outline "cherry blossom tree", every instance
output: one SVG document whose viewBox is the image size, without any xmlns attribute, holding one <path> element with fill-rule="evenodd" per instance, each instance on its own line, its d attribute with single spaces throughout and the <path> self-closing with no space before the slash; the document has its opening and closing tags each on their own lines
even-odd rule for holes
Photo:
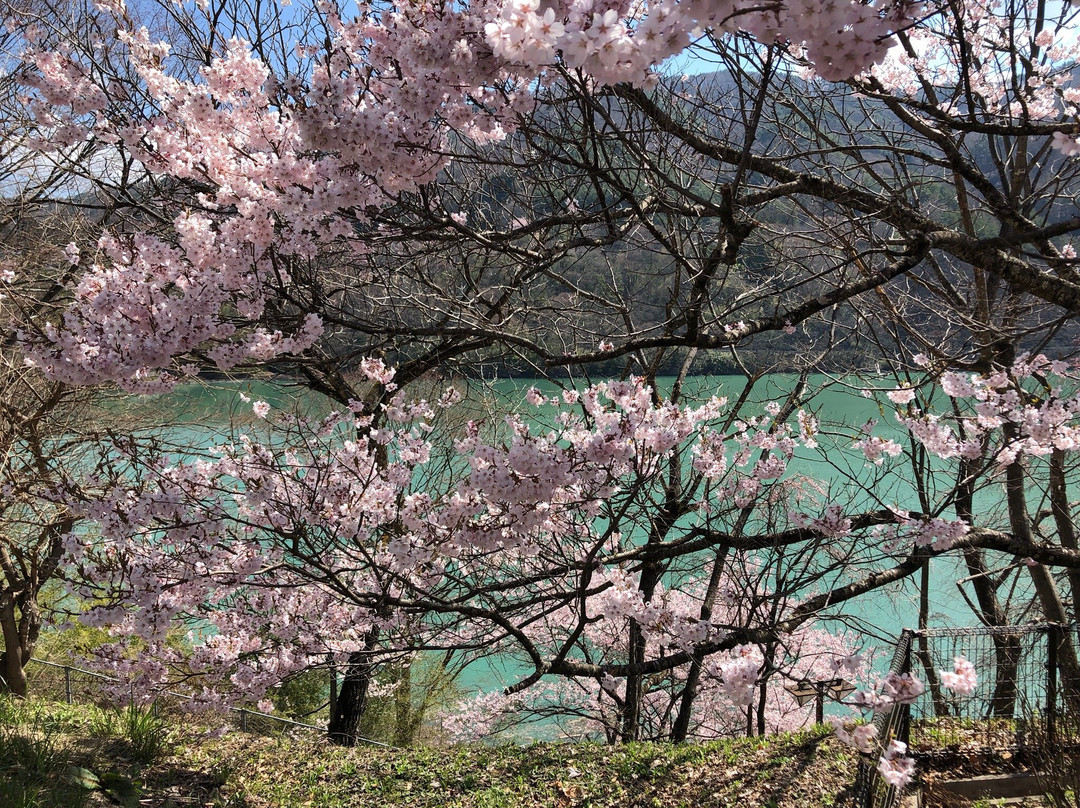
<svg viewBox="0 0 1080 808">
<path fill-rule="evenodd" d="M 442 7 L 373 5 L 346 19 L 332 4 L 242 22 L 232 5 L 209 3 L 173 17 L 179 48 L 156 40 L 120 2 L 101 3 L 96 23 L 116 36 L 57 48 L 46 25 L 27 34 L 36 77 L 28 96 L 42 153 L 88 148 L 106 157 L 102 180 L 125 215 L 76 258 L 83 273 L 66 312 L 25 343 L 28 359 L 65 385 L 111 381 L 134 393 L 163 389 L 207 366 L 291 368 L 352 413 L 325 424 L 289 424 L 289 452 L 251 438 L 200 464 L 140 458 L 110 471 L 106 498 L 71 485 L 70 506 L 103 523 L 103 545 L 67 548 L 121 599 L 97 616 L 153 641 L 172 618 L 190 615 L 216 623 L 220 633 L 189 663 L 257 692 L 293 666 L 331 655 L 348 666 L 361 704 L 376 643 L 393 652 L 405 624 L 424 648 L 511 643 L 532 665 L 510 696 L 549 676 L 589 679 L 592 694 L 617 706 L 614 736 L 632 740 L 646 723 L 648 677 L 680 669 L 678 686 L 666 695 L 673 737 L 688 736 L 693 704 L 725 652 L 774 645 L 822 610 L 917 572 L 931 555 L 960 550 L 973 571 L 987 570 L 983 549 L 1035 560 L 1031 575 L 1048 618 L 1065 614 L 1050 567 L 1076 567 L 1067 491 L 1072 366 L 1039 354 L 1062 345 L 1079 300 L 1069 236 L 1076 230 L 1072 6 L 1009 2 L 997 8 L 850 4 L 535 4 L 518 1 Z M 896 390 L 910 451 L 870 428 L 838 438 L 916 492 L 919 508 L 898 505 L 869 485 L 813 497 L 783 475 L 795 449 L 822 440 L 801 388 L 766 417 L 686 404 L 681 387 L 698 362 L 726 351 L 737 366 L 745 347 L 770 335 L 799 368 L 845 367 L 847 345 L 890 346 Z M 433 371 L 489 356 L 581 372 L 622 363 L 645 380 L 567 392 L 585 411 L 542 436 L 517 417 L 500 442 L 469 432 L 443 474 L 413 488 L 429 453 L 427 406 L 394 392 Z M 784 585 L 740 588 L 777 607 L 713 634 L 717 592 L 732 570 L 764 570 Z M 626 621 L 618 660 L 592 661 L 587 630 L 605 596 L 626 590 L 606 620 Z M 1055 534 L 1041 537 L 1025 500 L 1032 471 L 1049 452 Z M 652 69 L 691 45 L 726 73 L 693 83 Z M 1004 473 L 1008 519 L 974 512 L 973 493 Z M 705 587 L 699 599 L 662 606 L 672 581 Z M 671 395 L 661 395 L 654 377 L 674 362 L 681 374 Z M 978 583 L 982 612 L 1003 619 L 995 593 Z M 653 255 L 647 283 L 619 264 Z M 160 531 L 188 554 L 161 553 Z M 926 457 L 952 465 L 948 485 Z M 380 352 L 397 366 L 396 377 L 371 357 Z M 926 406 L 932 389 L 952 415 Z M 561 636 L 544 622 L 565 612 Z M 446 575 L 445 557 L 469 571 Z M 853 546 L 833 558 L 837 538 Z"/>
<path fill-rule="evenodd" d="M 844 75 L 885 54 L 889 30 L 907 21 L 904 4 L 879 8 L 855 3 L 823 6 L 807 17 L 803 8 L 689 4 L 634 8 L 568 5 L 539 14 L 531 5 L 484 3 L 450 8 L 372 7 L 344 20 L 331 5 L 320 6 L 311 25 L 292 26 L 291 19 L 274 11 L 279 31 L 288 31 L 299 57 L 286 47 L 267 53 L 281 38 L 221 40 L 218 22 L 232 7 L 213 3 L 193 11 L 184 36 L 203 41 L 205 63 L 194 77 L 190 56 L 173 56 L 167 43 L 155 42 L 121 3 L 103 3 L 98 26 L 115 26 L 115 39 L 49 50 L 49 31 L 35 31 L 28 55 L 41 73 L 30 101 L 41 127 L 40 146 L 60 149 L 89 139 L 127 166 L 138 164 L 155 177 L 169 178 L 171 207 L 157 215 L 170 223 L 173 235 L 115 232 L 100 243 L 100 262 L 91 257 L 78 299 L 100 303 L 74 309 L 37 350 L 37 362 L 70 384 L 110 378 L 131 390 L 165 386 L 175 377 L 177 360 L 197 349 L 221 367 L 300 352 L 312 346 L 325 325 L 314 314 L 289 305 L 299 268 L 328 243 L 359 247 L 354 222 L 436 177 L 447 164 L 451 129 L 474 143 L 498 139 L 532 103 L 529 85 L 548 68 L 582 70 L 603 81 L 652 82 L 651 66 L 688 46 L 690 34 L 706 24 L 718 32 L 740 26 L 769 41 L 797 25 L 825 75 Z M 190 188 L 195 198 L 176 201 L 173 181 Z M 276 314 L 290 325 L 279 334 L 263 316 Z M 123 303 L 124 314 L 104 304 L 104 298 Z M 145 118 L 130 115 L 133 98 Z M 158 326 L 132 330 L 132 322 Z"/>
<path fill-rule="evenodd" d="M 24 697 L 28 688 L 24 669 L 48 621 L 41 604 L 43 592 L 62 578 L 63 537 L 75 526 L 75 516 L 51 495 L 61 480 L 74 476 L 89 454 L 81 419 L 95 393 L 90 389 L 76 389 L 45 377 L 40 371 L 26 365 L 18 343 L 21 335 L 48 319 L 62 302 L 73 271 L 65 246 L 85 237 L 88 221 L 71 208 L 41 203 L 73 188 L 71 174 L 55 162 L 43 158 L 27 146 L 34 121 L 19 100 L 21 31 L 10 29 L 0 33 L 0 62 L 5 73 L 0 81 L 0 253 L 0 690 Z M 42 4 L 30 1 L 11 5 L 22 15 L 42 14 Z M 85 149 L 75 149 L 64 157 L 75 166 L 87 157 Z"/>
<path fill-rule="evenodd" d="M 955 228 L 972 245 L 1004 237 L 996 255 L 957 254 L 935 263 L 936 278 L 919 279 L 919 292 L 901 285 L 880 296 L 884 309 L 873 316 L 894 345 L 913 337 L 933 372 L 955 384 L 954 370 L 988 373 L 1013 366 L 1021 345 L 1037 351 L 1050 344 L 1062 357 L 1070 352 L 1073 305 L 1058 299 L 1059 307 L 1034 306 L 1031 294 L 1055 301 L 1029 284 L 1061 274 L 1067 283 L 1074 252 L 1070 238 L 1035 238 L 1029 247 L 1023 235 L 1052 222 L 1060 237 L 1074 233 L 1070 209 L 1075 167 L 1055 153 L 1070 154 L 1065 135 L 1045 136 L 1048 124 L 1074 114 L 1070 72 L 1075 24 L 1071 9 L 1053 9 L 1038 3 L 1017 5 L 1007 17 L 973 14 L 969 20 L 954 13 L 916 33 L 901 36 L 903 49 L 854 86 L 873 104 L 881 104 L 901 122 L 926 114 L 935 132 L 930 136 L 940 154 L 937 163 L 949 171 L 949 215 L 955 216 Z M 1017 535 L 1034 535 L 1075 548 L 1071 511 L 1065 489 L 1065 454 L 1052 454 L 1048 463 L 1032 462 L 1021 455 L 1008 466 L 999 521 Z M 998 594 L 1016 578 L 992 576 L 986 555 L 974 549 L 964 553 L 982 620 L 995 625 L 1009 621 L 1008 605 Z M 1039 564 L 1015 564 L 1015 576 L 1029 577 L 1043 617 L 1068 623 L 1076 618 L 1064 608 L 1058 583 L 1075 592 L 1075 575 L 1059 582 Z M 972 471 L 997 462 L 986 445 L 982 453 L 969 448 L 956 473 L 956 513 L 969 522 L 979 490 Z M 1017 656 L 1008 639 L 998 638 L 997 710 L 1012 713 L 1009 667 Z M 1075 651 L 1067 647 L 1062 672 L 1075 681 Z M 1055 528 L 1040 528 L 1039 509 L 1049 502 Z M 1011 50 L 1024 54 L 1019 60 L 1004 59 L 1001 45 L 1017 35 Z M 906 385 L 913 380 L 907 367 L 897 367 L 895 377 Z M 951 66 L 932 81 L 926 73 L 929 65 Z M 1014 273 L 988 269 L 1004 261 L 1012 262 Z M 925 340 L 927 334 L 947 335 L 944 340 Z M 934 672 L 927 667 L 928 681 L 934 686 Z M 967 46 L 965 38 L 983 45 Z"/>
<path fill-rule="evenodd" d="M 1075 340 L 1072 291 L 1075 175 L 1069 131 L 1074 132 L 1075 13 L 1070 6 L 1018 3 L 991 10 L 950 7 L 899 36 L 900 44 L 879 66 L 841 85 L 812 81 L 790 69 L 792 52 L 712 41 L 714 58 L 736 79 L 668 80 L 666 95 L 621 86 L 611 90 L 569 85 L 552 87 L 548 116 L 518 127 L 522 137 L 511 159 L 529 167 L 506 208 L 505 253 L 549 257 L 552 245 L 626 244 L 626 263 L 645 250 L 661 254 L 685 272 L 613 275 L 601 294 L 589 287 L 591 311 L 608 311 L 608 319 L 579 317 L 557 330 L 571 358 L 552 352 L 548 364 L 591 363 L 617 357 L 646 370 L 662 350 L 695 349 L 700 358 L 727 346 L 747 346 L 755 336 L 791 328 L 841 361 L 838 344 L 866 344 L 863 361 L 888 368 L 896 382 L 895 399 L 927 411 L 932 400 L 915 397 L 919 383 L 958 371 L 988 373 L 1011 368 L 1023 348 L 1071 356 Z M 984 523 L 1075 548 L 1064 452 L 1044 464 L 1023 459 L 1009 466 L 997 513 Z M 1060 588 L 1076 591 L 1074 577 L 970 547 L 963 552 L 981 619 L 996 625 L 1014 619 L 1002 594 L 1020 578 L 1028 578 L 1043 617 L 1064 623 L 1074 619 Z M 983 473 L 997 461 L 969 446 L 953 474 L 930 470 L 924 445 L 911 444 L 912 485 L 925 512 L 944 506 L 971 523 L 979 491 L 995 489 Z M 1011 640 L 999 637 L 998 711 L 1011 715 L 1015 694 L 1010 690 Z M 607 195 L 540 196 L 551 165 L 562 172 L 548 187 L 605 188 Z M 635 296 L 670 279 L 670 293 L 648 318 Z M 726 266 L 752 267 L 763 253 L 770 259 L 762 288 L 748 287 L 746 269 L 734 278 Z M 440 198 L 447 215 L 461 217 L 462 197 L 447 190 Z M 707 305 L 692 306 L 689 288 Z M 897 259 L 876 270 L 880 256 Z M 471 215 L 453 225 L 468 230 Z M 563 271 L 566 289 L 576 279 Z M 1075 670 L 1071 651 L 1063 665 Z"/>
<path fill-rule="evenodd" d="M 532 671 L 510 689 L 520 692 L 545 675 L 592 679 L 619 717 L 614 737 L 637 737 L 645 724 L 644 665 L 661 672 L 685 666 L 687 652 L 703 661 L 726 650 L 747 648 L 729 661 L 706 665 L 703 680 L 723 687 L 745 710 L 763 664 L 788 677 L 812 660 L 760 660 L 748 643 L 801 646 L 785 637 L 814 616 L 817 607 L 806 602 L 784 608 L 807 578 L 819 580 L 836 574 L 837 558 L 784 572 L 782 558 L 767 564 L 760 554 L 775 542 L 769 533 L 738 536 L 729 553 L 694 536 L 731 518 L 747 525 L 760 492 L 783 473 L 800 433 L 768 417 L 728 426 L 741 449 L 728 466 L 720 436 L 709 428 L 725 406 L 717 400 L 697 409 L 653 404 L 651 390 L 639 383 L 607 383 L 577 396 L 568 392 L 557 432 L 532 429 L 520 418 L 510 419 L 508 443 L 484 443 L 475 424 L 457 444 L 449 475 L 431 473 L 432 446 L 426 435 L 438 410 L 426 402 L 391 401 L 385 426 L 371 427 L 372 417 L 346 413 L 314 424 L 282 417 L 293 437 L 285 451 L 245 434 L 210 460 L 153 461 L 138 476 L 115 462 L 97 497 L 72 489 L 67 500 L 78 515 L 101 524 L 102 540 L 87 547 L 73 537 L 67 548 L 80 570 L 81 597 L 101 603 L 87 618 L 151 645 L 153 666 L 116 647 L 112 663 L 148 688 L 191 676 L 236 686 L 253 699 L 287 675 L 331 657 L 343 662 L 367 652 L 375 629 L 388 652 L 506 647 L 528 659 Z M 181 658 L 163 642 L 177 618 L 214 626 L 189 658 Z M 712 581 L 666 596 L 662 580 L 684 576 L 710 548 L 715 558 Z M 663 502 L 688 457 L 696 458 L 680 500 Z M 341 428 L 362 421 L 363 441 L 345 440 Z M 806 524 L 797 540 L 814 542 L 821 526 Z M 627 678 L 621 697 L 608 682 L 614 675 Z M 694 694 L 684 685 L 676 692 L 689 695 L 680 709 L 688 715 Z M 783 581 L 783 589 L 769 593 L 761 580 Z M 376 362 L 368 364 L 376 380 L 389 378 Z M 653 577 L 646 597 L 640 588 L 639 574 Z M 668 511 L 660 521 L 650 515 L 659 505 Z M 204 694 L 211 700 L 227 695 L 217 688 Z M 735 685 L 734 666 L 749 671 Z M 669 693 L 668 714 L 682 698 Z M 818 665 L 833 657 L 819 650 Z"/>
<path fill-rule="evenodd" d="M 1070 569 L 1080 563 L 1080 553 L 961 520 L 894 507 L 856 513 L 853 504 L 825 506 L 785 470 L 795 450 L 817 440 L 806 416 L 789 425 L 782 409 L 747 422 L 724 420 L 726 404 L 716 400 L 696 408 L 654 403 L 652 390 L 640 383 L 610 382 L 552 402 L 534 390 L 529 399 L 564 410 L 553 430 L 512 417 L 501 440 L 485 441 L 474 422 L 442 473 L 431 473 L 431 433 L 439 405 L 395 396 L 380 427 L 361 410 L 312 423 L 281 416 L 290 443 L 246 435 L 205 459 L 154 459 L 143 474 L 114 463 L 96 498 L 71 488 L 68 501 L 77 515 L 101 523 L 101 543 L 69 542 L 86 598 L 114 597 L 89 616 L 122 636 L 150 643 L 152 665 L 116 646 L 111 662 L 148 689 L 198 674 L 209 701 L 228 697 L 229 683 L 255 699 L 284 676 L 326 659 L 370 653 L 374 627 L 385 651 L 502 648 L 527 660 L 527 668 L 499 701 L 481 701 L 484 709 L 501 710 L 546 676 L 584 683 L 582 707 L 616 739 L 688 732 L 694 699 L 704 693 L 745 709 L 758 697 L 757 716 L 766 715 L 765 680 L 803 677 L 807 665 L 843 665 L 851 647 L 806 653 L 799 631 L 823 611 L 917 572 L 927 558 L 974 546 Z M 943 380 L 944 393 L 963 405 L 957 418 L 904 414 L 912 437 L 942 461 L 959 457 L 974 430 L 994 446 L 999 471 L 1023 452 L 1038 457 L 1075 440 L 1076 392 L 1063 380 L 1038 401 L 1017 393 L 1033 376 L 1074 371 L 1039 357 L 992 376 Z M 176 619 L 212 624 L 192 656 L 183 659 L 162 642 Z M 896 444 L 866 436 L 858 441 L 870 464 L 900 451 Z M 389 372 L 375 361 L 366 365 L 374 380 L 391 384 Z M 711 556 L 708 581 L 692 575 Z M 346 437 L 359 420 L 363 441 Z M 961 669 L 942 683 L 968 681 Z"/>
</svg>

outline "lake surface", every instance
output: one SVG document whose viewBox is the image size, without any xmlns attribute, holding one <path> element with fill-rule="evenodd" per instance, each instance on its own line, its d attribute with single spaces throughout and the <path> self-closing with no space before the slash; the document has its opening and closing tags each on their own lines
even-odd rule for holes
<svg viewBox="0 0 1080 808">
<path fill-rule="evenodd" d="M 259 429 L 261 421 L 252 414 L 252 402 L 265 401 L 275 410 L 299 408 L 312 415 L 325 414 L 330 408 L 324 398 L 287 383 L 262 381 L 235 381 L 191 384 L 164 395 L 143 397 L 113 406 L 144 423 L 153 422 L 155 432 L 179 448 L 185 445 L 204 447 L 229 440 L 231 429 Z M 827 485 L 844 486 L 853 481 L 866 482 L 875 471 L 851 445 L 863 424 L 876 419 L 875 434 L 901 441 L 904 435 L 893 418 L 893 406 L 881 394 L 866 396 L 863 391 L 893 387 L 884 379 L 833 379 L 820 376 L 810 378 L 810 389 L 823 388 L 804 407 L 818 415 L 822 425 L 821 450 L 800 450 L 788 472 L 806 475 Z M 889 659 L 892 642 L 902 629 L 918 625 L 918 575 L 843 606 L 824 626 L 832 630 L 855 630 L 864 636 L 867 649 L 879 648 L 878 658 Z M 930 626 L 960 626 L 978 623 L 955 582 L 967 575 L 961 562 L 950 557 L 932 560 L 930 570 Z M 529 417 L 542 420 L 546 414 L 524 403 L 525 392 L 534 385 L 550 397 L 562 389 L 554 383 L 529 379 L 496 380 L 484 387 L 472 387 L 468 403 L 482 413 L 500 414 L 508 408 L 518 408 Z M 688 378 L 684 390 L 685 400 L 702 400 L 716 394 L 736 401 L 746 381 L 733 375 Z M 460 685 L 467 691 L 490 690 L 518 677 L 518 666 L 498 661 L 471 666 Z M 744 416 L 762 412 L 766 401 L 780 399 L 792 388 L 796 377 L 776 374 L 759 381 Z M 881 500 L 901 507 L 918 508 L 912 491 L 901 484 L 886 490 L 875 490 Z M 982 494 L 981 507 L 994 507 L 998 494 L 991 489 Z M 660 380 L 661 390 L 670 389 L 671 378 Z"/>
<path fill-rule="evenodd" d="M 808 391 L 818 391 L 803 407 L 817 415 L 823 427 L 819 450 L 800 449 L 788 467 L 790 474 L 802 474 L 829 485 L 844 486 L 851 480 L 859 481 L 874 473 L 862 453 L 850 447 L 867 421 L 875 421 L 874 434 L 904 443 L 906 433 L 895 420 L 895 406 L 880 391 L 895 387 L 886 378 L 856 379 L 816 375 L 809 378 Z M 864 635 L 868 645 L 886 649 L 885 657 L 891 656 L 890 646 L 903 629 L 918 626 L 919 578 L 918 574 L 845 605 L 838 612 L 822 616 L 838 618 L 833 625 L 839 630 L 854 630 Z M 947 557 L 930 561 L 929 627 L 975 625 L 979 623 L 956 584 L 968 574 L 961 560 Z M 724 396 L 734 403 L 746 385 L 744 376 L 701 376 L 688 378 L 684 386 L 684 401 L 704 400 L 713 395 Z M 757 382 L 744 415 L 762 414 L 767 401 L 782 401 L 798 380 L 795 375 L 774 374 Z M 557 395 L 561 388 L 556 383 L 527 379 L 497 380 L 492 387 L 506 405 L 520 404 L 529 388 L 535 386 L 547 396 Z M 881 501 L 908 509 L 919 509 L 918 501 L 911 487 L 894 485 L 878 491 Z M 997 490 L 988 490 L 980 493 L 976 504 L 988 509 L 1001 502 Z M 674 378 L 658 379 L 661 391 L 669 391 Z"/>
</svg>

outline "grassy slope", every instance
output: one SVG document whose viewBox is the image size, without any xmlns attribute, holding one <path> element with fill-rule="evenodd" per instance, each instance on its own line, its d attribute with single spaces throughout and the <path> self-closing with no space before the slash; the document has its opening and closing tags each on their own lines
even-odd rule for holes
<svg viewBox="0 0 1080 808">
<path fill-rule="evenodd" d="M 540 744 L 524 747 L 457 746 L 446 749 L 335 749 L 318 742 L 283 737 L 263 738 L 235 732 L 216 739 L 175 727 L 169 730 L 169 752 L 148 763 L 136 764 L 122 721 L 111 728 L 95 709 L 40 704 L 0 713 L 0 778 L 0 806 L 98 806 L 122 804 L 179 808 L 188 805 L 232 806 L 236 808 L 369 808 L 647 808 L 703 808 L 715 806 L 812 808 L 833 805 L 854 777 L 855 759 L 822 731 L 676 747 L 645 743 L 616 747 L 593 744 Z M 48 770 L 35 771 L 33 757 L 21 760 L 11 752 L 14 737 L 60 750 Z M 81 773 L 82 781 L 102 785 L 82 790 L 71 781 Z M 124 794 L 129 783 L 137 794 Z"/>
</svg>

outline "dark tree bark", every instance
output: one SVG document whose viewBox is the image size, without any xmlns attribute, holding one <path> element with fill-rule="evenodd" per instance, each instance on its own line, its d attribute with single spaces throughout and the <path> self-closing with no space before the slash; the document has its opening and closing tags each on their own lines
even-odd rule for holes
<svg viewBox="0 0 1080 808">
<path fill-rule="evenodd" d="M 641 706 L 644 678 L 641 673 L 634 672 L 626 677 L 626 693 L 621 716 L 620 739 L 624 742 L 636 741 L 640 738 Z M 638 622 L 630 618 L 628 661 L 631 665 L 641 665 L 645 660 L 645 650 L 646 642 Z M 644 567 L 641 574 L 640 589 L 644 601 L 648 602 L 652 597 L 660 577 L 658 565 L 650 563 Z"/>
<path fill-rule="evenodd" d="M 1065 451 L 1055 448 L 1050 455 L 1049 476 L 1049 492 L 1052 512 L 1059 540 L 1062 546 L 1073 550 L 1080 549 L 1070 507 L 1067 486 L 1067 476 L 1065 466 Z M 1068 569 L 1066 573 L 1070 588 L 1071 606 L 1070 622 L 1075 622 L 1078 618 L 1077 600 L 1080 596 L 1080 570 Z"/>
<path fill-rule="evenodd" d="M 939 678 L 929 651 L 927 639 L 921 632 L 928 628 L 929 610 L 929 559 L 925 560 L 921 572 L 918 625 L 919 630 L 917 655 L 923 667 L 924 672 L 931 695 L 935 716 L 948 716 L 948 704 L 944 698 Z"/>
<path fill-rule="evenodd" d="M 991 703 L 991 710 L 994 717 L 1013 718 L 1017 697 L 1017 674 L 1021 651 L 1019 637 L 1011 634 L 994 634 L 992 638 L 995 648 L 995 683 Z M 981 549 L 969 548 L 963 551 L 964 558 L 979 608 L 980 617 L 987 626 L 1004 626 L 1008 624 L 1008 616 L 997 595 L 996 587 L 985 560 L 985 554 Z M 970 524 L 974 524 L 973 503 L 974 499 L 973 480 L 976 476 L 970 460 L 960 464 L 956 511 L 958 516 Z"/>
<path fill-rule="evenodd" d="M 1026 477 L 1021 461 L 1017 460 L 1007 466 L 1005 472 L 1005 483 L 1011 528 L 1014 535 L 1027 542 L 1034 542 L 1034 535 L 1028 515 L 1025 485 Z M 1044 615 L 1048 621 L 1065 625 L 1068 618 L 1056 584 L 1049 570 L 1044 564 L 1036 563 L 1028 567 L 1033 584 Z M 1065 696 L 1072 710 L 1080 709 L 1080 668 L 1075 647 L 1069 635 L 1064 634 L 1058 650 L 1058 663 L 1062 678 Z M 1010 424 L 1005 427 L 1007 437 L 1014 440 L 1019 438 L 1019 428 Z"/>
<path fill-rule="evenodd" d="M 696 696 L 704 659 L 704 654 L 695 653 L 689 669 L 681 697 L 679 709 L 672 729 L 671 740 L 676 743 L 686 742 L 688 735 L 693 704 Z M 727 548 L 720 548 L 717 552 L 712 571 L 700 612 L 700 619 L 705 622 L 710 620 L 726 562 Z"/>
<path fill-rule="evenodd" d="M 25 699 L 27 693 L 27 682 L 25 672 L 25 661 L 22 645 L 19 639 L 18 623 L 13 600 L 10 596 L 0 599 L 0 623 L 6 648 L 0 652 L 0 693 L 9 693 Z"/>
<path fill-rule="evenodd" d="M 19 697 L 27 697 L 28 688 L 25 667 L 31 658 L 41 633 L 43 619 L 38 599 L 43 587 L 56 573 L 63 551 L 62 537 L 74 527 L 74 518 L 64 517 L 48 525 L 42 530 L 36 545 L 45 548 L 44 554 L 25 563 L 6 548 L 0 547 L 0 627 L 4 642 L 4 649 L 0 654 L 0 692 L 9 692 Z"/>
<path fill-rule="evenodd" d="M 371 681 L 376 667 L 366 652 L 354 652 L 350 657 L 337 697 L 335 707 L 328 726 L 328 738 L 332 744 L 344 746 L 355 746 L 359 740 L 359 727 L 365 711 Z"/>
<path fill-rule="evenodd" d="M 353 747 L 361 740 L 359 733 L 360 725 L 367 707 L 370 685 L 378 666 L 375 655 L 370 652 L 378 639 L 379 629 L 374 627 L 367 632 L 364 650 L 352 652 L 337 694 L 328 726 L 328 739 L 335 745 Z"/>
</svg>

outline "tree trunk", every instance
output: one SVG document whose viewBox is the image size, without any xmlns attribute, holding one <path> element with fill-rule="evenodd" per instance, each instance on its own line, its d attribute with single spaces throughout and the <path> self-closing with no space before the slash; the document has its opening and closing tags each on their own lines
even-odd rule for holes
<svg viewBox="0 0 1080 808">
<path fill-rule="evenodd" d="M 1065 467 L 1065 451 L 1055 448 L 1050 455 L 1049 476 L 1049 492 L 1052 512 L 1060 544 L 1069 549 L 1080 549 L 1069 503 Z M 1071 568 L 1066 573 L 1069 582 L 1071 605 L 1070 623 L 1080 619 L 1080 610 L 1077 603 L 1080 598 L 1080 570 Z"/>
<path fill-rule="evenodd" d="M 367 705 L 367 699 L 371 681 L 376 667 L 368 653 L 362 651 L 351 654 L 338 692 L 334 711 L 330 718 L 328 729 L 328 737 L 331 743 L 342 746 L 355 746 L 359 739 L 359 726 Z"/>
<path fill-rule="evenodd" d="M 704 658 L 703 654 L 695 653 L 691 663 L 681 697 L 679 709 L 671 733 L 671 740 L 677 744 L 687 741 L 693 704 L 696 697 Z M 699 613 L 701 621 L 706 622 L 710 620 L 718 591 L 719 583 L 723 575 L 726 560 L 727 548 L 723 547 L 717 551 L 705 596 Z"/>
<path fill-rule="evenodd" d="M 776 644 L 770 642 L 764 650 L 761 672 L 761 681 L 756 710 L 757 732 L 758 736 L 765 736 L 766 730 L 767 682 L 773 668 L 775 658 Z"/>
<path fill-rule="evenodd" d="M 378 665 L 373 651 L 380 633 L 378 627 L 371 627 L 365 637 L 364 649 L 350 654 L 345 673 L 335 699 L 333 709 L 328 726 L 328 740 L 335 745 L 353 747 L 360 739 L 359 730 L 368 702 L 368 695 L 371 683 Z"/>
<path fill-rule="evenodd" d="M 3 635 L 5 648 L 0 654 L 0 693 L 9 693 L 24 699 L 27 694 L 27 682 L 25 672 L 26 657 L 19 629 L 19 622 L 16 617 L 14 598 L 6 592 L 0 599 L 0 627 Z"/>
<path fill-rule="evenodd" d="M 1021 462 L 1015 461 L 1006 467 L 1006 489 L 1011 529 L 1014 535 L 1026 543 L 1034 543 L 1034 536 L 1027 513 L 1024 472 Z M 1048 621 L 1065 625 L 1069 621 L 1055 581 L 1047 568 L 1042 564 L 1035 563 L 1029 566 L 1029 572 L 1045 617 Z M 1058 652 L 1058 662 L 1065 697 L 1072 711 L 1080 709 L 1080 669 L 1074 644 L 1069 634 L 1065 634 Z M 1017 427 L 1006 427 L 1008 437 L 1016 439 Z"/>
<path fill-rule="evenodd" d="M 916 653 L 922 665 L 933 703 L 935 716 L 940 717 L 948 715 L 948 705 L 944 698 L 938 676 L 929 652 L 927 639 L 923 633 L 928 628 L 929 610 L 929 569 L 930 559 L 926 558 L 923 563 L 921 571 L 918 623 L 918 648 Z"/>
<path fill-rule="evenodd" d="M 643 677 L 637 673 L 629 673 L 626 679 L 626 691 L 621 715 L 619 736 L 623 743 L 639 740 L 640 709 L 643 692 Z M 640 665 L 644 660 L 645 641 L 637 621 L 631 618 L 629 633 L 628 662 L 632 665 Z"/>
<path fill-rule="evenodd" d="M 72 517 L 64 516 L 43 527 L 38 542 L 48 549 L 37 563 L 32 565 L 30 574 L 24 577 L 3 548 L 0 548 L 0 569 L 4 577 L 0 579 L 0 626 L 5 650 L 0 653 L 0 692 L 9 692 L 20 697 L 27 696 L 27 683 L 25 666 L 31 658 L 40 634 L 43 622 L 37 599 L 43 586 L 53 577 L 63 553 L 62 537 L 73 529 L 74 521 Z"/>
<path fill-rule="evenodd" d="M 993 716 L 1001 718 L 1013 718 L 1017 696 L 1017 678 L 1020 655 L 1020 641 L 1017 635 L 993 634 L 992 639 L 995 649 L 995 686 L 991 701 L 991 709 Z M 1008 622 L 1007 615 L 997 596 L 997 591 L 986 564 L 984 552 L 977 548 L 969 548 L 964 551 L 964 558 L 975 592 L 981 618 L 987 626 L 1005 626 Z M 958 495 L 956 510 L 959 517 L 969 524 L 973 524 L 973 489 L 974 469 L 970 461 L 962 461 L 959 472 Z"/>
<path fill-rule="evenodd" d="M 1012 634 L 993 634 L 992 639 L 995 649 L 995 686 L 991 701 L 992 716 L 1011 719 L 1014 715 L 1017 697 L 1017 680 L 1021 649 L 1019 636 Z M 983 621 L 989 626 L 1004 626 L 1008 624 L 1007 614 L 1000 604 L 982 550 L 972 548 L 964 551 L 965 560 L 970 574 Z"/>
<path fill-rule="evenodd" d="M 1080 667 L 1071 633 L 1067 631 L 1062 633 L 1057 655 L 1062 685 L 1061 689 L 1070 712 L 1080 712 Z M 1055 582 L 1048 569 L 1043 564 L 1036 564 L 1030 567 L 1030 574 L 1045 615 L 1050 622 L 1068 625 L 1067 616 Z"/>
<path fill-rule="evenodd" d="M 17 653 L 10 653 L 6 650 L 0 652 L 0 694 L 9 694 L 24 699 L 27 695 L 27 681 L 21 655 Z"/>
<path fill-rule="evenodd" d="M 638 740 L 640 736 L 641 707 L 644 679 L 640 673 L 630 673 L 626 679 L 626 690 L 620 725 L 620 740 L 625 743 Z M 640 665 L 644 662 L 646 641 L 637 620 L 630 618 L 628 660 L 631 665 Z M 659 578 L 659 569 L 655 563 L 647 563 L 642 568 L 640 586 L 643 602 L 648 603 L 655 593 L 655 588 Z"/>
</svg>

